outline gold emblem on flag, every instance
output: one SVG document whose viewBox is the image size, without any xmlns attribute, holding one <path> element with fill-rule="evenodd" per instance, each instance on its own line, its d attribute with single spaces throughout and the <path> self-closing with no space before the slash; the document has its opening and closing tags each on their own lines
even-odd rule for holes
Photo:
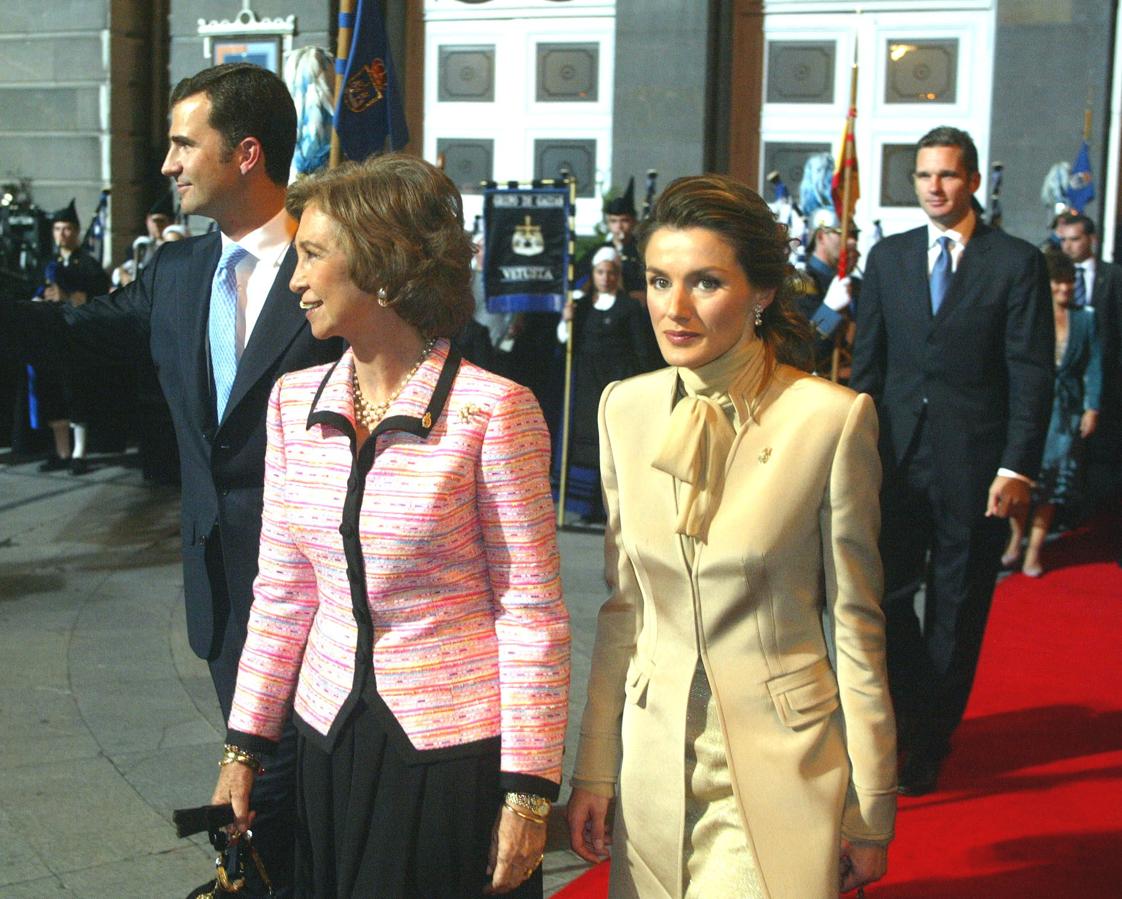
<svg viewBox="0 0 1122 899">
<path fill-rule="evenodd" d="M 545 251 L 545 243 L 541 226 L 533 223 L 530 215 L 525 215 L 523 224 L 515 226 L 512 238 L 512 252 L 518 255 L 529 256 L 539 255 Z"/>
<path fill-rule="evenodd" d="M 344 94 L 347 107 L 354 113 L 359 113 L 373 106 L 384 98 L 387 81 L 387 72 L 383 59 L 375 58 L 372 62 L 362 68 L 347 81 Z"/>
</svg>

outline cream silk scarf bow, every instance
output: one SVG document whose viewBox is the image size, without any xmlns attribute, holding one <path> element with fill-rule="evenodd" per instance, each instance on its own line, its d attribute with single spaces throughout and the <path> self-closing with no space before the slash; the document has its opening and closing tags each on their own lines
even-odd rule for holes
<svg viewBox="0 0 1122 899">
<path fill-rule="evenodd" d="M 652 464 L 654 468 L 669 474 L 687 489 L 679 492 L 679 508 L 675 531 L 704 541 L 713 515 L 719 503 L 726 462 L 736 434 L 733 421 L 738 418 L 741 425 L 748 420 L 747 402 L 751 387 L 757 383 L 764 361 L 764 349 L 761 341 L 751 338 L 741 342 L 717 359 L 695 370 L 679 368 L 678 373 L 685 395 L 680 397 L 671 414 L 663 443 Z"/>
</svg>

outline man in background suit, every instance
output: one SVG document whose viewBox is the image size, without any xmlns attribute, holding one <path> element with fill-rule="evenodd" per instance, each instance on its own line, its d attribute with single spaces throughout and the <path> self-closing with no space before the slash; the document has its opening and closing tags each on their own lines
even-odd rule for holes
<svg viewBox="0 0 1122 899">
<path fill-rule="evenodd" d="M 901 748 L 907 755 L 900 777 L 900 793 L 917 796 L 935 789 L 939 769 L 969 698 L 1007 527 L 1002 519 L 1029 503 L 1031 480 L 1038 472 L 1051 406 L 1053 375 L 1053 324 L 1043 256 L 1030 244 L 984 225 L 970 203 L 980 183 L 976 147 L 967 132 L 940 126 L 918 143 L 914 181 L 917 198 L 928 218 L 926 226 L 881 240 L 869 255 L 859 307 L 851 386 L 874 396 L 880 417 L 883 466 L 881 547 L 886 575 L 885 603 L 889 680 L 900 726 Z M 925 623 L 922 629 L 913 604 L 919 585 L 925 585 Z"/>
<path fill-rule="evenodd" d="M 101 361 L 134 361 L 149 351 L 172 415 L 181 459 L 183 572 L 189 642 L 198 656 L 207 659 L 224 718 L 228 718 L 257 570 L 264 470 L 266 402 L 279 375 L 338 358 L 341 344 L 314 340 L 296 296 L 287 288 L 296 262 L 291 242 L 297 225 L 284 209 L 285 188 L 296 135 L 295 108 L 284 83 L 272 73 L 251 64 L 229 64 L 207 69 L 179 83 L 172 92 L 168 153 L 161 171 L 175 180 L 182 212 L 213 217 L 220 231 L 163 245 L 135 282 L 80 307 L 42 308 L 49 304 L 27 304 L 3 325 L 26 348 L 58 331 L 65 335 L 64 354 Z M 254 787 L 255 840 L 280 895 L 291 895 L 294 800 L 295 739 L 291 726 Z"/>
<path fill-rule="evenodd" d="M 1076 283 L 1075 304 L 1093 306 L 1102 347 L 1103 374 L 1102 416 L 1100 426 L 1088 441 L 1087 452 L 1088 462 L 1109 465 L 1113 477 L 1119 477 L 1118 465 L 1122 443 L 1122 326 L 1122 266 L 1095 259 L 1095 226 L 1093 220 L 1082 214 L 1069 213 L 1060 215 L 1056 229 L 1062 250 L 1076 265 Z"/>
</svg>

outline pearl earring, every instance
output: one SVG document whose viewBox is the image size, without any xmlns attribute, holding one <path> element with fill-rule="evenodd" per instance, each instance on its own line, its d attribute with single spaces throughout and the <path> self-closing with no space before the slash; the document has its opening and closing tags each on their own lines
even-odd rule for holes
<svg viewBox="0 0 1122 899">
<path fill-rule="evenodd" d="M 758 329 L 762 326 L 763 320 L 763 314 L 764 308 L 762 304 L 756 303 L 754 307 L 754 326 Z"/>
</svg>

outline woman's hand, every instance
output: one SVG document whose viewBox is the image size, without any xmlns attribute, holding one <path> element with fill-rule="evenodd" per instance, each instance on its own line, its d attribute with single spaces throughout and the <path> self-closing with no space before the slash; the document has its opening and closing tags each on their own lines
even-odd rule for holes
<svg viewBox="0 0 1122 899">
<path fill-rule="evenodd" d="M 538 824 L 516 814 L 504 805 L 500 810 L 493 829 L 487 871 L 492 877 L 491 884 L 484 889 L 484 894 L 503 894 L 515 889 L 531 876 L 542 860 L 546 843 L 547 827 L 545 823 Z"/>
<path fill-rule="evenodd" d="M 256 814 L 249 809 L 249 799 L 255 776 L 254 770 L 238 762 L 220 767 L 220 774 L 211 801 L 212 805 L 231 804 L 235 815 L 235 825 L 238 833 L 244 833 L 250 826 Z"/>
<path fill-rule="evenodd" d="M 611 800 L 582 788 L 573 788 L 567 807 L 567 818 L 569 826 L 571 846 L 574 852 L 587 861 L 596 863 L 608 857 L 611 838 L 607 831 L 607 813 Z"/>
<path fill-rule="evenodd" d="M 842 837 L 841 846 L 841 875 L 840 892 L 845 893 L 867 885 L 881 879 L 887 871 L 887 847 L 870 844 L 855 844 Z"/>
<path fill-rule="evenodd" d="M 1081 438 L 1088 438 L 1096 431 L 1099 414 L 1098 410 L 1086 410 L 1081 417 L 1079 430 Z"/>
</svg>

